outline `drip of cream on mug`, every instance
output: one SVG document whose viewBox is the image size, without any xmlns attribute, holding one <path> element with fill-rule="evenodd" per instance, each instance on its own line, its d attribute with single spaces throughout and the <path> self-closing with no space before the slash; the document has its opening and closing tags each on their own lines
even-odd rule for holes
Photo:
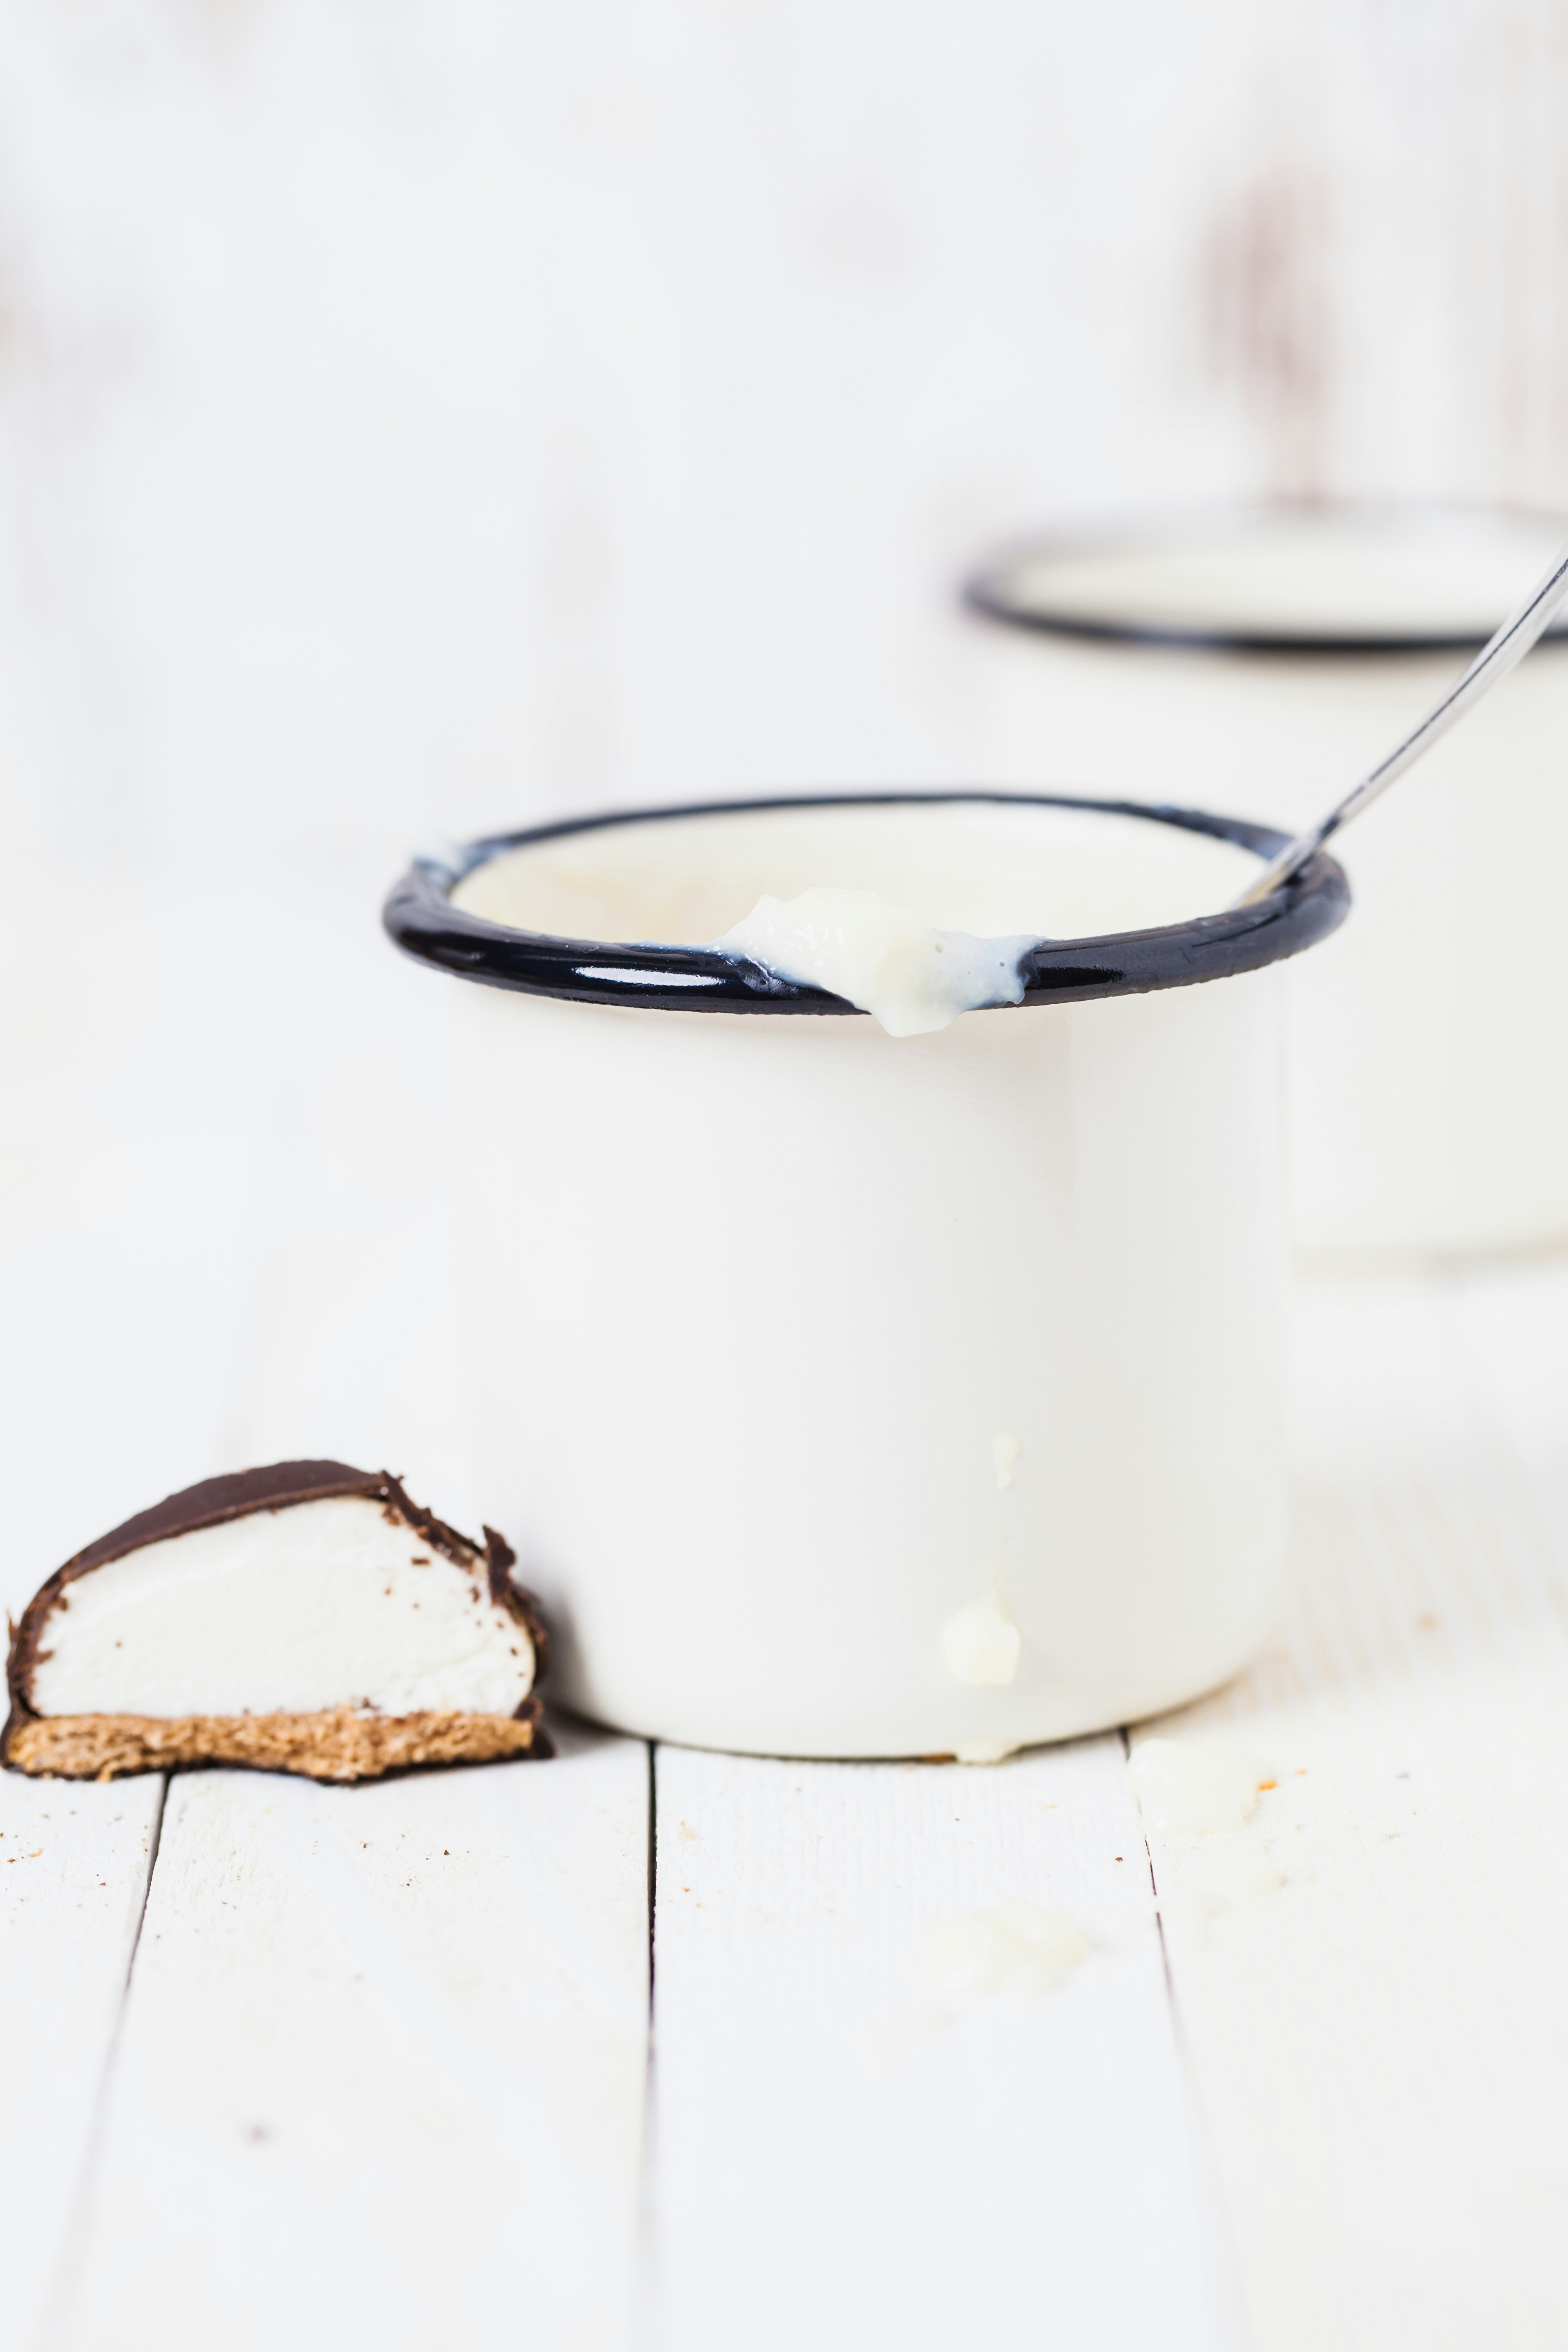
<svg viewBox="0 0 1568 2352">
<path fill-rule="evenodd" d="M 990 939 L 933 927 L 912 909 L 891 903 L 868 889 L 816 887 L 784 901 L 765 893 L 748 915 L 711 944 L 721 952 L 746 957 L 783 979 L 831 991 L 873 1016 L 891 1036 L 903 1037 L 941 1031 L 965 1011 L 1019 1003 L 1025 992 L 1020 961 L 1039 940 L 1027 933 Z"/>
</svg>

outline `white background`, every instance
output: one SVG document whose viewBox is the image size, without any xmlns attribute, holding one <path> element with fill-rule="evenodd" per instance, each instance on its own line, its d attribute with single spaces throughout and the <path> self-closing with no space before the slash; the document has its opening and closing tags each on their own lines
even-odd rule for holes
<svg viewBox="0 0 1568 2352">
<path fill-rule="evenodd" d="M 211 874 L 215 853 L 340 861 L 367 893 L 411 844 L 598 803 L 740 792 L 784 781 L 951 780 L 995 769 L 989 647 L 952 614 L 952 586 L 979 545 L 1024 525 L 1121 505 L 1281 489 L 1430 490 L 1548 501 L 1567 496 L 1568 7 L 1550 0 L 3 0 L 0 20 L 0 848 L 35 871 L 147 850 Z"/>
</svg>

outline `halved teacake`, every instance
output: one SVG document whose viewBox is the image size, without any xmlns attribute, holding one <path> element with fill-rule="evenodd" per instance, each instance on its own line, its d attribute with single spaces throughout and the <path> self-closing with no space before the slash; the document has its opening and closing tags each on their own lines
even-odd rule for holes
<svg viewBox="0 0 1568 2352">
<path fill-rule="evenodd" d="M 47 1580 L 12 1631 L 8 1664 L 9 1715 L 0 1743 L 5 1763 L 25 1772 L 85 1779 L 199 1764 L 237 1764 L 345 1782 L 415 1767 L 549 1756 L 535 1686 L 546 1668 L 546 1635 L 536 1600 L 513 1580 L 514 1552 L 493 1528 L 477 1545 L 412 1501 L 396 1476 L 323 1460 L 283 1463 L 206 1480 L 170 1496 L 87 1546 Z"/>
</svg>

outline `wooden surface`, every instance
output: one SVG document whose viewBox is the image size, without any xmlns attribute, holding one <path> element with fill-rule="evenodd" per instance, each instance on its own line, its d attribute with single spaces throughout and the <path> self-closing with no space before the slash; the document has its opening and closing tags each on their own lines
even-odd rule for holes
<svg viewBox="0 0 1568 2352">
<path fill-rule="evenodd" d="M 78 2258 L 59 2289 L 61 2345 L 216 2343 L 243 2351 L 283 2342 L 480 2346 L 506 2326 L 594 2352 L 626 2342 L 635 2273 L 647 2021 L 647 1850 L 648 1772 L 641 1743 L 577 1734 L 548 1769 L 480 1769 L 344 1791 L 261 1774 L 200 1772 L 174 1782 L 89 2188 Z"/>
<path fill-rule="evenodd" d="M 768 2352 L 805 2345 L 921 2345 L 1064 2339 L 1228 2351 L 1211 2210 L 1198 2166 L 1141 1833 L 1118 1736 L 1032 1754 L 998 1771 L 912 1764 L 812 1765 L 659 1750 L 654 2171 L 660 2291 L 668 2342 L 687 2352 L 720 2352 L 742 2339 Z M 1064 1982 L 1030 1981 L 1029 1958 L 994 1968 L 1016 1906 L 1067 1915 L 1087 1948 Z"/>
<path fill-rule="evenodd" d="M 1264 1760 L 1277 1782 L 1239 1832 L 1144 1841 L 1117 1735 L 979 1769 L 795 1764 L 658 1752 L 568 1727 L 560 1761 L 339 1790 L 232 1773 L 83 1789 L 0 1777 L 0 2240 L 10 2352 L 85 2352 L 185 2342 L 477 2346 L 534 2326 L 544 2342 L 646 2352 L 997 2341 L 1223 2352 L 1439 2352 L 1568 2347 L 1568 1884 L 1558 1832 L 1568 1697 L 1568 1265 L 1549 1260 L 1461 1277 L 1315 1284 L 1297 1299 L 1296 1577 L 1279 1638 L 1232 1689 L 1131 1738 L 1226 1736 Z M 193 913 L 180 879 L 146 869 L 87 905 L 92 919 L 49 988 L 50 895 L 21 906 L 6 934 L 37 1015 L 7 1046 L 6 1099 L 20 1107 L 0 1236 L 12 1316 L 0 1408 L 11 1443 L 10 1607 L 73 1545 L 180 1480 L 305 1446 L 399 1467 L 444 1510 L 476 1518 L 442 1301 L 448 1240 L 438 1152 L 384 1119 L 411 1064 L 429 1079 L 418 1116 L 440 1137 L 440 993 L 342 914 L 371 877 L 318 883 L 282 918 L 265 891 Z M 658 1821 L 652 2042 L 647 2032 L 649 1828 Z"/>
<path fill-rule="evenodd" d="M 5 2279 L 6 2328 L 18 2346 L 47 2343 L 51 2296 L 79 2258 L 82 2192 L 100 2125 L 104 2089 L 114 2053 L 132 1952 L 140 1930 L 164 1790 L 161 1776 L 105 1787 L 29 1782 L 9 1774 L 0 1780 L 0 2273 Z"/>
<path fill-rule="evenodd" d="M 1568 2055 L 1568 1886 L 1553 1823 L 1568 1691 L 1568 1556 L 1532 1494 L 1521 1438 L 1568 1466 L 1568 1382 L 1562 1378 L 1568 1292 L 1561 1268 L 1459 1286 L 1321 1295 L 1299 1301 L 1298 1561 L 1293 1601 L 1278 1643 L 1237 1685 L 1162 1728 L 1233 1737 L 1272 1766 L 1279 1782 L 1238 1836 L 1152 1840 L 1177 2012 L 1210 2126 L 1257 2339 L 1272 2349 L 1568 2343 L 1568 2147 L 1562 2126 Z M 1558 1370 L 1520 1412 L 1519 1370 Z M 1477 1346 L 1478 1328 L 1498 1351 L 1495 1369 Z"/>
</svg>

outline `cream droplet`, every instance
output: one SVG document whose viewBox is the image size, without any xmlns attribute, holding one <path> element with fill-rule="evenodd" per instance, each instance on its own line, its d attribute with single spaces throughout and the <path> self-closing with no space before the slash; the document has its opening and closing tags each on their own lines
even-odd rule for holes
<svg viewBox="0 0 1568 2352">
<path fill-rule="evenodd" d="M 1020 1631 L 1005 1613 L 994 1595 L 990 1594 L 960 1609 L 942 1626 L 940 1638 L 943 1655 L 949 1670 L 959 1682 L 973 1686 L 1002 1686 L 1011 1684 L 1017 1671 L 1022 1644 Z"/>
<path fill-rule="evenodd" d="M 1019 1444 L 1016 1436 L 1009 1433 L 997 1433 L 992 1439 L 992 1457 L 998 1489 L 1005 1491 L 1013 1486 L 1019 1453 Z"/>
<path fill-rule="evenodd" d="M 913 1956 L 916 1972 L 925 1989 L 939 1995 L 1009 1994 L 1039 1997 L 1057 1990 L 1090 1953 L 1090 1943 L 1072 1919 L 1060 1910 L 1023 1901 L 1009 1901 L 990 1910 L 954 1915 L 939 1920 L 921 1937 Z"/>
<path fill-rule="evenodd" d="M 1001 1739 L 982 1739 L 958 1744 L 953 1751 L 954 1760 L 962 1765 L 986 1766 L 998 1764 L 1018 1751 L 1017 1744 Z"/>
<path fill-rule="evenodd" d="M 1129 1768 L 1144 1822 L 1151 1830 L 1202 1834 L 1239 1831 L 1256 1810 L 1260 1789 L 1275 1785 L 1270 1768 L 1236 1744 L 1223 1740 L 1178 1741 L 1155 1737 L 1141 1743 L 1132 1754 Z"/>
</svg>

